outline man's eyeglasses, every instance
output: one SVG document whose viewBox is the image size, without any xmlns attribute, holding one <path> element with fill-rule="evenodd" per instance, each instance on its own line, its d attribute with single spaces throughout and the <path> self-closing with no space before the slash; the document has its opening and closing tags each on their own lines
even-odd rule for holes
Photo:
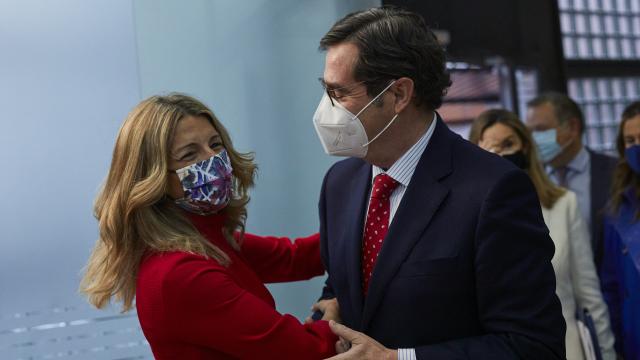
<svg viewBox="0 0 640 360">
<path fill-rule="evenodd" d="M 319 82 L 326 92 L 332 104 L 335 105 L 333 100 L 339 100 L 343 97 L 349 95 L 351 89 L 352 89 L 358 85 L 366 83 L 366 81 L 362 81 L 358 82 L 348 85 L 340 87 L 331 87 L 325 82 L 323 78 L 318 78 Z"/>
</svg>

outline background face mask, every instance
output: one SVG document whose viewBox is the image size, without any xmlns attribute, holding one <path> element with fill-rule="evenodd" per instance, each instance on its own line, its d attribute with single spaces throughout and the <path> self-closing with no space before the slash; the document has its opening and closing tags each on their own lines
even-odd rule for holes
<svg viewBox="0 0 640 360">
<path fill-rule="evenodd" d="M 633 145 L 625 150 L 625 158 L 627 163 L 634 173 L 640 175 L 640 145 Z"/>
<path fill-rule="evenodd" d="M 545 131 L 534 131 L 532 134 L 542 161 L 545 163 L 547 163 L 551 161 L 561 153 L 563 149 L 556 141 L 556 129 L 550 129 Z"/>
<path fill-rule="evenodd" d="M 514 153 L 502 155 L 503 158 L 511 162 L 516 166 L 521 169 L 525 170 L 529 167 L 528 161 L 526 156 L 522 150 L 519 150 L 515 152 Z"/>
<path fill-rule="evenodd" d="M 378 138 L 394 121 L 398 117 L 397 113 L 386 126 L 370 141 L 369 141 L 365 130 L 358 116 L 362 113 L 387 90 L 396 82 L 394 80 L 355 115 L 353 114 L 335 100 L 333 105 L 327 93 L 324 94 L 313 117 L 314 126 L 325 151 L 328 155 L 343 156 L 349 156 L 361 158 L 366 156 L 369 144 Z"/>
<path fill-rule="evenodd" d="M 231 198 L 233 181 L 231 163 L 226 150 L 222 150 L 221 152 L 207 159 L 177 170 L 176 172 L 181 182 L 185 195 L 184 197 L 175 201 L 177 205 L 187 211 L 203 215 L 208 215 L 219 211 L 225 207 L 229 202 Z"/>
</svg>

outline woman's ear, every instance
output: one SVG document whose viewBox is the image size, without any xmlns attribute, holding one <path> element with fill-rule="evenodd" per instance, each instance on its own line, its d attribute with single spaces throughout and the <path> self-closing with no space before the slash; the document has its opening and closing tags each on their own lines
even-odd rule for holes
<svg viewBox="0 0 640 360">
<path fill-rule="evenodd" d="M 579 137 L 582 135 L 581 126 L 579 119 L 574 117 L 569 119 L 569 124 L 571 131 L 574 135 Z"/>
<path fill-rule="evenodd" d="M 403 77 L 396 80 L 394 84 L 391 88 L 392 93 L 395 95 L 394 112 L 397 114 L 401 112 L 409 105 L 413 98 L 414 94 L 414 84 L 413 80 L 407 77 Z"/>
</svg>

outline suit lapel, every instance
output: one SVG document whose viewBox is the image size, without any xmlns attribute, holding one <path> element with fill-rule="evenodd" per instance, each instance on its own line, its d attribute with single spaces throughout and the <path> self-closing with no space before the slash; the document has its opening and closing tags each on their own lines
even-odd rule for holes
<svg viewBox="0 0 640 360">
<path fill-rule="evenodd" d="M 350 199 L 346 199 L 347 208 L 345 214 L 348 216 L 353 215 L 353 221 L 349 221 L 346 226 L 343 242 L 346 248 L 345 251 L 346 261 L 344 265 L 347 267 L 348 283 L 349 291 L 352 302 L 356 329 L 359 329 L 361 324 L 363 303 L 362 287 L 361 260 L 363 228 L 365 220 L 364 217 L 367 210 L 369 193 L 371 184 L 371 165 L 364 163 L 357 171 L 351 181 L 350 186 Z"/>
<path fill-rule="evenodd" d="M 402 200 L 391 224 L 372 275 L 367 297 L 364 304 L 362 324 L 362 332 L 366 330 L 376 310 L 383 298 L 388 285 L 391 280 L 427 227 L 430 221 L 450 190 L 437 181 L 451 173 L 451 139 L 453 135 L 443 122 L 438 118 L 435 131 L 418 163 L 410 183 L 403 196 Z"/>
</svg>

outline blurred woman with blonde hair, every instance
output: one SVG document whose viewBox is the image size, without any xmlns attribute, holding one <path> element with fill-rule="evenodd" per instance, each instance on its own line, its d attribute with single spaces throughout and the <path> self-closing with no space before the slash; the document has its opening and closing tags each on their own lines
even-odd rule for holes
<svg viewBox="0 0 640 360">
<path fill-rule="evenodd" d="M 90 257 L 81 288 L 93 305 L 101 309 L 113 299 L 122 303 L 125 312 L 136 306 L 141 326 L 156 359 L 321 359 L 335 354 L 335 338 L 326 321 L 302 324 L 292 316 L 277 313 L 273 298 L 263 283 L 303 280 L 323 274 L 318 234 L 292 242 L 288 238 L 261 237 L 245 233 L 246 207 L 256 168 L 252 155 L 236 151 L 224 126 L 203 103 L 187 95 L 171 94 L 167 96 L 153 96 L 143 101 L 128 115 L 118 134 L 107 179 L 95 203 L 95 214 L 99 224 L 99 238 Z M 325 320 L 337 318 L 337 312 L 325 311 Z"/>
<path fill-rule="evenodd" d="M 588 230 L 580 215 L 575 194 L 553 184 L 544 171 L 540 161 L 530 132 L 515 114 L 501 108 L 482 112 L 473 123 L 470 135 L 470 141 L 489 151 L 501 156 L 526 172 L 532 180 L 540 199 L 543 217 L 555 246 L 555 252 L 552 262 L 556 276 L 556 293 L 560 300 L 567 328 L 565 339 L 567 360 L 585 359 L 580 339 L 576 315 L 576 310 L 584 308 L 588 310 L 594 321 L 601 353 L 604 359 L 615 359 L 616 355 L 613 349 L 614 338 L 611 331 L 607 309 L 603 299 L 593 259 Z"/>
</svg>

